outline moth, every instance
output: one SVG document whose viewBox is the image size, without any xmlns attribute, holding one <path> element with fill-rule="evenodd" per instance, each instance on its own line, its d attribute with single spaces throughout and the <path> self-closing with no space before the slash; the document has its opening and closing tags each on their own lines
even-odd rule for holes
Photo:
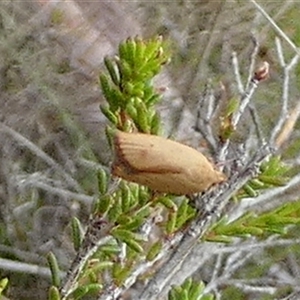
<svg viewBox="0 0 300 300">
<path fill-rule="evenodd" d="M 149 134 L 131 133 L 116 131 L 113 138 L 114 152 L 114 157 L 112 165 L 112 174 L 125 180 L 149 187 L 153 191 L 178 195 L 186 195 L 203 192 L 212 186 L 225 180 L 226 176 L 222 172 L 215 170 L 213 164 L 202 154 L 193 148 L 169 139 Z"/>
</svg>

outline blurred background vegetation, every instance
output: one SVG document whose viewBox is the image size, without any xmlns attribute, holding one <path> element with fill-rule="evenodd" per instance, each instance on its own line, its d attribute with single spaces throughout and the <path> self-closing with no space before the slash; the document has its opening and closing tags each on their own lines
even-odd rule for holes
<svg viewBox="0 0 300 300">
<path fill-rule="evenodd" d="M 119 42 L 130 36 L 140 35 L 148 38 L 159 33 L 171 42 L 172 61 L 157 79 L 157 88 L 166 89 L 163 101 L 158 108 L 164 122 L 166 135 L 174 134 L 177 139 L 198 147 L 202 137 L 192 129 L 196 118 L 195 109 L 202 91 L 209 77 L 216 92 L 226 101 L 238 94 L 231 62 L 232 51 L 237 52 L 242 75 L 246 76 L 253 47 L 253 35 L 259 40 L 260 48 L 258 55 L 259 60 L 270 62 L 271 72 L 269 80 L 261 85 L 254 99 L 260 113 L 265 133 L 276 121 L 276 116 L 280 113 L 282 77 L 275 48 L 275 32 L 253 5 L 247 1 L 108 1 L 58 1 L 34 0 L 23 2 L 11 1 L 0 2 L 0 247 L 0 257 L 33 265 L 46 266 L 45 256 L 50 250 L 55 253 L 61 266 L 66 269 L 74 255 L 69 236 L 69 220 L 73 215 L 87 221 L 93 197 L 97 192 L 96 172 L 103 165 L 108 167 L 110 159 L 109 152 L 104 133 L 105 120 L 98 107 L 104 100 L 99 89 L 98 75 L 101 70 L 104 56 L 115 54 Z M 0 278 L 8 276 L 10 282 L 7 294 L 10 299 L 45 299 L 50 282 L 49 277 L 25 267 L 21 272 L 12 271 L 12 265 L 0 265 Z M 298 46 L 300 34 L 299 2 L 286 0 L 261 2 L 265 9 Z M 265 277 L 272 266 L 282 264 L 290 269 L 289 260 L 292 254 L 299 262 L 299 248 L 293 249 L 272 249 L 235 275 L 247 278 Z M 299 146 L 299 124 L 282 154 L 289 160 L 297 158 Z M 291 80 L 291 104 L 299 102 L 299 66 Z M 224 286 L 224 299 L 245 299 L 238 288 Z M 209 265 L 199 276 L 203 281 L 213 266 Z M 286 59 L 295 54 L 283 43 Z M 259 299 L 252 295 L 248 299 Z M 297 237 L 297 229 L 292 237 Z"/>
</svg>

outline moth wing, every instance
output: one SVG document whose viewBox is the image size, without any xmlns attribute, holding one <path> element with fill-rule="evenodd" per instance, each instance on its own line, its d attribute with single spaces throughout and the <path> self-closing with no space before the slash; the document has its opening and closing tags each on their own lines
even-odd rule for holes
<svg viewBox="0 0 300 300">
<path fill-rule="evenodd" d="M 133 174 L 126 174 L 127 180 L 135 182 L 149 187 L 151 190 L 163 193 L 169 193 L 179 195 L 187 194 L 191 192 L 189 182 L 184 178 L 184 174 L 180 173 L 170 173 L 166 174 L 162 173 L 154 173 L 142 172 L 137 175 Z"/>
<path fill-rule="evenodd" d="M 211 165 L 208 161 L 209 164 L 197 164 L 192 168 L 190 169 L 188 174 L 186 175 L 186 179 L 187 177 L 192 190 L 192 185 L 196 191 L 199 192 L 206 190 L 210 187 L 215 184 L 220 183 L 226 180 L 226 178 L 225 174 L 221 172 L 214 169 L 212 163 Z"/>
<path fill-rule="evenodd" d="M 117 132 L 114 142 L 115 148 L 115 157 L 112 169 L 115 176 L 147 186 L 153 190 L 160 192 L 164 192 L 176 194 L 186 194 L 200 192 L 204 191 L 212 185 L 220 182 L 226 179 L 225 175 L 221 172 L 216 171 L 213 166 L 204 155 L 194 149 L 179 143 L 159 137 L 145 134 L 130 134 L 122 132 Z"/>
<path fill-rule="evenodd" d="M 123 158 L 124 161 L 128 163 L 131 167 L 140 171 L 145 171 L 157 173 L 176 173 L 181 172 L 182 168 L 184 168 L 183 164 L 180 158 L 184 155 L 181 148 L 181 144 L 156 136 L 141 134 L 130 134 L 122 132 L 118 132 L 116 136 L 115 145 L 118 156 Z"/>
</svg>

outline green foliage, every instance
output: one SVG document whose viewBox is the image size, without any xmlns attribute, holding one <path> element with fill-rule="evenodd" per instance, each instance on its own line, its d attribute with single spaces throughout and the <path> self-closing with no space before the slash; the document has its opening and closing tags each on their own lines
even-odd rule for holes
<svg viewBox="0 0 300 300">
<path fill-rule="evenodd" d="M 159 253 L 162 248 L 162 241 L 159 241 L 153 244 L 152 245 L 148 251 L 146 258 L 149 261 L 153 260 Z"/>
<path fill-rule="evenodd" d="M 72 295 L 73 299 L 77 300 L 81 299 L 85 296 L 92 295 L 97 295 L 102 288 L 102 285 L 100 284 L 94 283 L 92 284 L 82 285 L 75 290 L 71 295 Z"/>
<path fill-rule="evenodd" d="M 102 195 L 106 193 L 108 189 L 108 180 L 106 172 L 102 169 L 100 170 L 99 170 L 97 175 L 98 177 L 98 186 L 99 194 Z"/>
<path fill-rule="evenodd" d="M 117 239 L 124 243 L 126 243 L 128 247 L 129 247 L 133 250 L 138 253 L 143 253 L 143 248 L 140 244 L 140 241 L 144 240 L 137 234 L 125 229 L 120 228 L 116 227 L 112 232 L 112 235 Z"/>
<path fill-rule="evenodd" d="M 285 164 L 283 164 L 279 156 L 274 156 L 260 166 L 260 173 L 258 177 L 251 180 L 247 183 L 239 193 L 235 197 L 235 201 L 247 197 L 255 197 L 263 190 L 273 187 L 281 186 L 285 185 L 288 180 L 288 178 L 286 175 L 289 169 Z"/>
<path fill-rule="evenodd" d="M 190 278 L 186 279 L 184 283 L 180 286 L 174 286 L 170 292 L 169 291 L 168 299 L 171 300 L 213 300 L 214 298 L 215 297 L 211 294 L 203 294 L 204 292 L 205 286 L 202 282 L 198 282 L 194 281 Z"/>
<path fill-rule="evenodd" d="M 78 252 L 81 246 L 83 237 L 82 234 L 82 227 L 80 222 L 78 218 L 74 217 L 73 216 L 71 224 L 72 230 L 72 237 L 74 249 Z"/>
<path fill-rule="evenodd" d="M 60 285 L 60 272 L 57 260 L 56 259 L 56 258 L 52 252 L 50 252 L 47 257 L 48 262 L 50 269 L 52 277 L 52 285 L 55 287 L 59 287 Z"/>
<path fill-rule="evenodd" d="M 86 271 L 85 276 L 91 279 L 91 282 L 97 282 L 98 277 L 97 274 L 98 274 L 104 270 L 110 269 L 113 267 L 113 263 L 109 261 L 101 261 L 98 259 L 93 259 L 89 266 L 89 269 Z"/>
<path fill-rule="evenodd" d="M 49 290 L 48 297 L 49 300 L 60 300 L 61 298 L 57 287 L 55 286 L 51 286 Z"/>
<path fill-rule="evenodd" d="M 286 226 L 299 223 L 300 214 L 298 212 L 298 206 L 295 201 L 294 203 L 285 204 L 279 208 L 263 214 L 258 215 L 253 212 L 249 212 L 242 216 L 240 218 L 229 224 L 227 218 L 225 217 L 215 224 L 203 239 L 209 241 L 230 243 L 233 237 L 263 236 L 278 233 L 284 234 Z M 284 185 L 288 179 L 286 175 L 289 169 L 287 166 L 282 163 L 280 157 L 274 156 L 260 166 L 260 173 L 257 178 L 252 179 L 234 196 L 234 200 L 238 201 L 246 197 L 256 198 L 261 191 L 270 188 Z"/>
<path fill-rule="evenodd" d="M 180 200 L 178 205 L 174 200 L 176 199 L 172 199 L 169 195 L 169 197 L 162 197 L 157 200 L 159 202 L 165 207 L 167 208 L 169 212 L 167 218 L 165 229 L 167 234 L 170 235 L 181 229 L 183 226 L 185 224 L 191 219 L 195 216 L 196 211 L 188 204 L 188 199 L 184 198 Z"/>
<path fill-rule="evenodd" d="M 300 224 L 300 201 L 286 203 L 275 209 L 258 215 L 253 212 L 250 212 L 245 214 L 236 220 L 228 224 L 226 217 L 223 218 L 212 227 L 209 233 L 205 236 L 205 240 L 217 242 L 231 242 L 233 237 L 243 237 L 245 238 L 251 236 L 266 237 L 273 234 L 279 234 L 283 235 L 286 234 L 286 229 L 288 225 L 296 225 Z"/>
<path fill-rule="evenodd" d="M 146 255 L 147 260 L 153 260 L 159 252 L 162 245 L 162 240 L 145 246 L 145 233 L 141 229 L 153 216 L 157 209 L 154 207 L 161 206 L 167 208 L 166 217 L 160 222 L 160 227 L 165 228 L 166 237 L 181 229 L 186 222 L 191 219 L 194 214 L 194 210 L 188 204 L 188 200 L 184 198 L 178 204 L 170 198 L 165 197 L 151 200 L 152 196 L 145 187 L 139 186 L 136 184 L 121 182 L 118 189 L 112 194 L 100 195 L 94 206 L 93 211 L 94 215 L 106 215 L 110 222 L 116 225 L 110 231 L 110 235 L 114 238 L 110 243 L 100 247 L 88 264 L 87 264 L 83 273 L 80 277 L 80 287 L 87 286 L 94 283 L 102 283 L 102 278 L 103 270 L 110 271 L 112 279 L 116 285 L 121 285 L 137 262 Z M 78 248 L 81 243 L 81 225 L 78 219 L 73 219 L 72 226 L 74 245 Z M 118 263 L 119 259 L 120 251 L 124 251 L 125 256 L 122 264 Z M 87 290 L 82 288 L 79 294 L 80 295 Z"/>
<path fill-rule="evenodd" d="M 188 205 L 188 201 L 185 197 L 181 202 L 177 210 L 176 229 L 179 230 L 186 222 L 194 217 L 196 212 L 195 209 L 194 209 L 190 207 L 192 206 Z"/>
<path fill-rule="evenodd" d="M 2 295 L 4 290 L 5 290 L 8 285 L 8 278 L 4 278 L 0 280 L 0 296 Z"/>
<path fill-rule="evenodd" d="M 220 131 L 219 136 L 222 141 L 224 141 L 230 138 L 235 131 L 235 129 L 232 124 L 232 118 L 233 116 L 237 111 L 239 107 L 239 100 L 236 98 L 231 98 L 228 103 L 224 113 L 223 112 L 223 116 L 220 117 L 221 121 Z"/>
<path fill-rule="evenodd" d="M 137 37 L 135 38 L 130 38 L 126 41 L 120 44 L 118 56 L 112 59 L 106 57 L 104 62 L 109 75 L 100 74 L 100 83 L 103 94 L 108 103 L 108 106 L 101 106 L 101 111 L 111 123 L 119 129 L 127 131 L 135 127 L 141 132 L 157 134 L 160 128 L 160 123 L 158 115 L 152 107 L 160 101 L 160 96 L 155 90 L 152 84 L 153 77 L 158 74 L 162 66 L 168 61 L 169 57 L 165 50 L 166 46 L 160 37 L 146 41 Z"/>
<path fill-rule="evenodd" d="M 85 294 L 94 292 L 96 282 L 101 284 L 102 278 L 103 270 L 110 270 L 112 278 L 116 284 L 121 285 L 123 281 L 126 277 L 134 264 L 139 258 L 139 254 L 144 252 L 143 244 L 144 240 L 143 236 L 137 232 L 144 223 L 145 223 L 151 212 L 150 205 L 146 200 L 150 198 L 146 189 L 135 184 L 129 185 L 121 183 L 120 188 L 113 194 L 100 196 L 93 209 L 94 215 L 107 215 L 110 222 L 116 224 L 109 233 L 114 239 L 109 243 L 100 248 L 89 262 L 80 277 L 80 288 L 76 289 L 74 293 L 76 299 L 81 297 Z M 75 247 L 79 250 L 82 239 L 81 234 L 81 225 L 78 219 L 73 219 L 72 226 L 72 233 Z M 120 244 L 125 249 L 126 257 L 122 265 L 118 263 L 120 252 Z M 96 289 L 102 289 L 98 285 Z"/>
</svg>

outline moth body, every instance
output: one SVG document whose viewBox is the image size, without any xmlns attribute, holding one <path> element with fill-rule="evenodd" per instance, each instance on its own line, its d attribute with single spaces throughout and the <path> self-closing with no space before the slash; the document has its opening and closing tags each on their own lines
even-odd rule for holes
<svg viewBox="0 0 300 300">
<path fill-rule="evenodd" d="M 174 141 L 157 136 L 147 134 L 133 133 L 128 133 L 117 131 L 114 137 L 114 142 L 115 154 L 112 169 L 113 175 L 148 187 L 154 191 L 179 195 L 184 195 L 203 192 L 213 185 L 224 181 L 226 178 L 224 174 L 214 169 L 214 167 L 203 154 L 192 148 Z"/>
</svg>

